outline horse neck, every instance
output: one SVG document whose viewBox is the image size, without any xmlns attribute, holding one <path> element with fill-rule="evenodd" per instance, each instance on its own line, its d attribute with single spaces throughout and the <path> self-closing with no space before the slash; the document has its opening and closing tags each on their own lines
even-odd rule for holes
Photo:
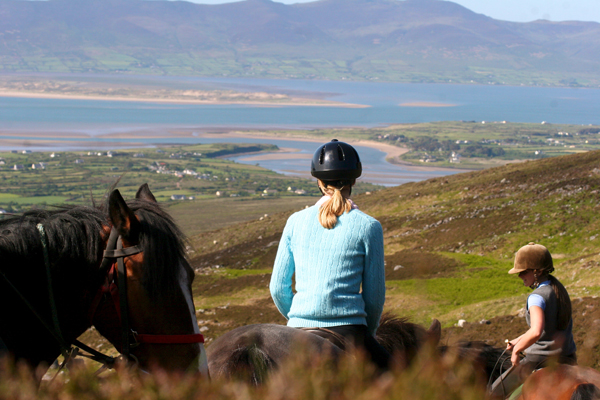
<svg viewBox="0 0 600 400">
<path fill-rule="evenodd" d="M 0 328 L 0 335 L 11 353 L 18 359 L 23 359 L 34 367 L 43 362 L 49 364 L 60 354 L 61 345 L 58 341 L 62 338 L 63 346 L 69 344 L 86 330 L 90 325 L 85 317 L 86 306 L 90 301 L 90 295 L 95 289 L 89 285 L 96 285 L 93 276 L 94 265 L 88 265 L 87 261 L 79 259 L 67 259 L 63 253 L 48 247 L 48 261 L 45 261 L 42 249 L 42 238 L 37 231 L 19 230 L 17 225 L 2 224 L 3 233 L 7 232 L 0 242 L 1 271 L 4 276 L 0 278 L 0 304 L 11 305 L 2 312 Z M 50 293 L 56 306 L 56 317 L 52 316 Z M 87 239 L 79 235 L 71 241 Z M 56 327 L 56 319 L 60 327 L 58 333 Z M 52 283 L 50 290 L 49 278 Z"/>
<path fill-rule="evenodd" d="M 18 359 L 22 359 L 34 367 L 42 363 L 51 364 L 61 352 L 61 345 L 58 340 L 62 338 L 63 346 L 69 344 L 86 330 L 90 325 L 80 310 L 85 309 L 86 295 L 81 289 L 76 287 L 80 285 L 58 283 L 54 285 L 54 298 L 56 305 L 56 315 L 60 328 L 60 332 L 56 329 L 49 298 L 47 280 L 39 277 L 45 277 L 45 270 L 39 268 L 29 269 L 27 264 L 22 264 L 23 274 L 16 275 L 12 274 L 11 279 L 20 275 L 22 279 L 12 279 L 14 288 L 5 282 L 0 282 L 0 304 L 10 305 L 2 314 L 2 321 L 0 331 L 0 335 L 11 353 Z"/>
</svg>

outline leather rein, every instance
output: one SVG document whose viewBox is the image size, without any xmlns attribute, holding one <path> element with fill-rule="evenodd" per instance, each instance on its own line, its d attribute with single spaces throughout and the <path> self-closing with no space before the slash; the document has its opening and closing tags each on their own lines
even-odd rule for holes
<svg viewBox="0 0 600 400">
<path fill-rule="evenodd" d="M 117 357 L 108 356 L 88 346 L 76 339 L 69 342 L 65 341 L 60 327 L 50 271 L 50 263 L 46 233 L 41 223 L 36 226 L 41 238 L 46 272 L 52 321 L 52 325 L 43 318 L 26 298 L 0 270 L 0 274 L 45 328 L 58 343 L 65 359 L 61 368 L 68 360 L 80 355 L 102 363 L 104 367 L 113 368 L 118 359 L 123 359 L 128 362 L 133 361 L 137 363 L 137 359 L 131 353 L 131 348 L 143 343 L 152 344 L 181 344 L 204 343 L 204 338 L 202 334 L 171 334 L 159 335 L 138 333 L 130 328 L 127 292 L 127 275 L 124 261 L 125 257 L 143 252 L 139 245 L 123 248 L 122 240 L 114 226 L 111 231 L 99 270 L 100 276 L 105 275 L 105 282 L 98 290 L 92 302 L 88 316 L 90 323 L 101 300 L 105 294 L 110 294 L 113 299 L 121 324 L 121 333 L 122 343 L 121 356 Z M 81 353 L 80 349 L 85 351 L 90 354 Z M 114 275 L 116 271 L 117 278 L 115 283 Z"/>
</svg>

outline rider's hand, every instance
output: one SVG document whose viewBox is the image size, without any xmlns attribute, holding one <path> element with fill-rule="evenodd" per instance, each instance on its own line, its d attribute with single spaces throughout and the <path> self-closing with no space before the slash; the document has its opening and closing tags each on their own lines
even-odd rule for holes
<svg viewBox="0 0 600 400">
<path fill-rule="evenodd" d="M 507 344 L 507 348 L 506 349 L 510 351 L 511 350 L 514 348 L 515 344 L 509 341 L 507 341 L 506 344 Z"/>
<path fill-rule="evenodd" d="M 520 362 L 520 358 L 518 353 L 517 352 L 513 352 L 511 356 L 511 362 L 513 366 L 517 366 Z"/>
</svg>

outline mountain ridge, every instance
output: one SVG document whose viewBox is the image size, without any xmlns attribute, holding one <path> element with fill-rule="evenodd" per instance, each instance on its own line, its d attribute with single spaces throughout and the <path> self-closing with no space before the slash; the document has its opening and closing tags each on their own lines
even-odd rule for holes
<svg viewBox="0 0 600 400">
<path fill-rule="evenodd" d="M 384 0 L 326 0 L 288 5 L 267 0 L 248 0 L 217 5 L 196 4 L 187 2 L 124 0 L 86 1 L 56 0 L 40 1 L 0 1 L 0 38 L 0 71 L 7 72 L 117 72 L 174 74 L 337 79 L 380 79 L 402 81 L 471 81 L 479 83 L 530 83 L 530 79 L 563 81 L 570 85 L 578 78 L 586 85 L 600 85 L 596 72 L 600 66 L 600 25 L 593 22 L 559 22 L 539 21 L 520 23 L 495 20 L 449 1 L 431 0 L 427 2 Z"/>
</svg>

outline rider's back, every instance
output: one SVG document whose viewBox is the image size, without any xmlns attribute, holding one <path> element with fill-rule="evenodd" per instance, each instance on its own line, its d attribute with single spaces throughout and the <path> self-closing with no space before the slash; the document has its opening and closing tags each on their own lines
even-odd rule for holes
<svg viewBox="0 0 600 400">
<path fill-rule="evenodd" d="M 566 356 L 575 353 L 576 347 L 573 337 L 572 330 L 572 318 L 565 330 L 558 330 L 558 304 L 557 297 L 553 288 L 551 285 L 541 285 L 533 291 L 531 295 L 535 294 L 540 296 L 545 300 L 544 317 L 544 329 L 539 339 L 524 352 L 527 354 L 543 356 L 562 355 Z M 527 310 L 526 316 L 527 324 L 531 326 L 529 310 Z"/>
<path fill-rule="evenodd" d="M 326 229 L 320 224 L 318 218 L 319 206 L 314 206 L 296 213 L 289 218 L 281 239 L 271 282 L 271 292 L 278 307 L 289 320 L 288 325 L 294 327 L 322 327 L 357 324 L 367 325 L 371 333 L 375 332 L 385 299 L 385 289 L 383 265 L 383 235 L 381 226 L 378 221 L 357 209 L 353 209 L 339 216 L 334 228 Z M 279 277 L 295 273 L 296 293 L 292 299 L 286 293 L 285 280 Z"/>
</svg>

